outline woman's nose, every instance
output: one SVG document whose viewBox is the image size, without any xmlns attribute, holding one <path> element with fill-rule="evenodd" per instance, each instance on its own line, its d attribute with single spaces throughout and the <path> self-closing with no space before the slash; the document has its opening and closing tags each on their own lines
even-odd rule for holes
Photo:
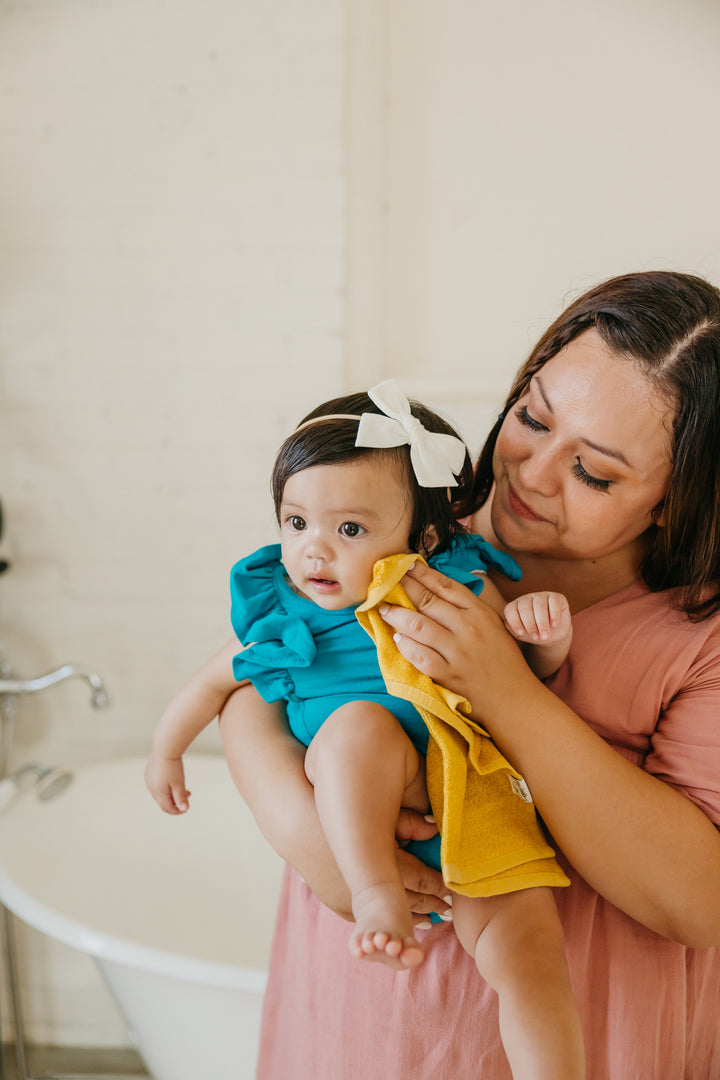
<svg viewBox="0 0 720 1080">
<path fill-rule="evenodd" d="M 549 443 L 541 447 L 536 446 L 521 463 L 518 470 L 519 477 L 524 487 L 543 495 L 549 495 L 553 493 L 557 485 L 557 461 L 552 447 Z"/>
</svg>

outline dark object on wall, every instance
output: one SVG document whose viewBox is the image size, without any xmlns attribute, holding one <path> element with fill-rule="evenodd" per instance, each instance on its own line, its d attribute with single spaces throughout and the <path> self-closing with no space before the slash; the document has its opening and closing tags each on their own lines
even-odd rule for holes
<svg viewBox="0 0 720 1080">
<path fill-rule="evenodd" d="M 0 573 L 5 572 L 9 567 L 9 562 L 4 558 L 0 557 Z M 3 520 L 2 505 L 0 502 L 0 540 L 2 539 L 3 531 Z"/>
</svg>

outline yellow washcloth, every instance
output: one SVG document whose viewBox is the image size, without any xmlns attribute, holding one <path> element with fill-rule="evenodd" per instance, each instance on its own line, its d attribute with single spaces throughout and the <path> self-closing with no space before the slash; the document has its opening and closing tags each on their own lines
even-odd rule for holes
<svg viewBox="0 0 720 1080">
<path fill-rule="evenodd" d="M 465 699 L 438 685 L 419 671 L 400 654 L 393 640 L 393 629 L 383 621 L 376 608 L 383 602 L 415 610 L 399 581 L 420 556 L 415 554 L 391 556 L 376 563 L 367 599 L 357 610 L 357 618 L 376 643 L 380 667 L 389 693 L 410 701 L 418 709 L 428 728 L 430 734 L 426 766 L 428 791 L 431 806 L 441 832 L 441 859 L 445 883 L 453 890 L 468 896 L 489 896 L 541 885 L 557 886 L 569 884 L 541 830 L 528 789 L 519 773 L 500 754 L 487 733 L 467 715 L 471 707 Z"/>
</svg>

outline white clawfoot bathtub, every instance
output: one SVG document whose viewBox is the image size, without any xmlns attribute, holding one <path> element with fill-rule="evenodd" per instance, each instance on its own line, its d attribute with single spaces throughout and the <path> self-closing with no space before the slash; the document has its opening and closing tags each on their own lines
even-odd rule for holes
<svg viewBox="0 0 720 1080">
<path fill-rule="evenodd" d="M 283 862 L 271 851 L 234 788 L 222 757 L 189 755 L 186 762 L 192 809 L 185 815 L 171 818 L 160 810 L 143 787 L 144 758 L 125 758 L 78 769 L 73 784 L 51 801 L 39 802 L 32 791 L 24 791 L 0 816 L 0 900 L 22 920 L 46 934 L 95 957 L 154 1080 L 251 1080 L 255 1071 L 261 1004 Z"/>
</svg>

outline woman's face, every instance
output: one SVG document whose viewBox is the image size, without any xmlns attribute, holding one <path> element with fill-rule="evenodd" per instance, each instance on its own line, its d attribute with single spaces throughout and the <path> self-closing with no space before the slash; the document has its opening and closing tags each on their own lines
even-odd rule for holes
<svg viewBox="0 0 720 1080">
<path fill-rule="evenodd" d="M 614 355 L 593 328 L 581 334 L 542 367 L 504 421 L 496 445 L 493 462 L 495 485 L 491 519 L 497 539 L 511 551 L 535 553 L 550 558 L 577 560 L 600 560 L 628 549 L 653 522 L 652 511 L 665 495 L 671 469 L 670 448 L 673 406 L 655 390 L 633 361 Z"/>
</svg>

